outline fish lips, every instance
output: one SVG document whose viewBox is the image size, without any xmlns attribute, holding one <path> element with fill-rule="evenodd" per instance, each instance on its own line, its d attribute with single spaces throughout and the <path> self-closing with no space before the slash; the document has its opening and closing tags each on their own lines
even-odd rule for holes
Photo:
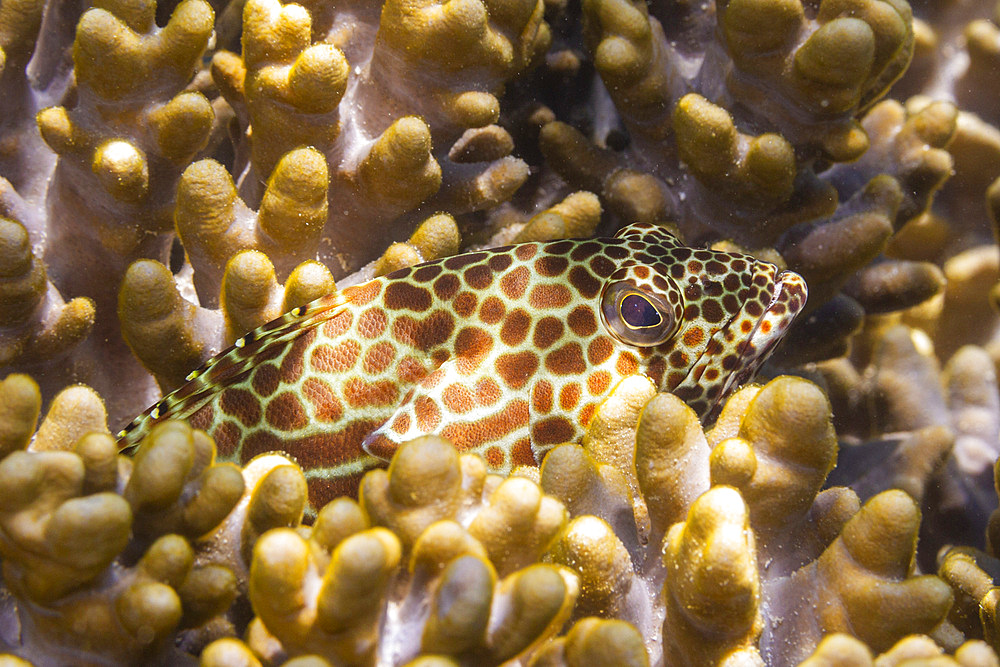
<svg viewBox="0 0 1000 667">
<path fill-rule="evenodd" d="M 804 307 L 808 297 L 808 289 L 805 280 L 798 274 L 789 270 L 783 270 L 777 275 L 769 303 L 749 334 L 738 346 L 740 358 L 739 369 L 728 378 L 724 389 L 720 396 L 726 396 L 734 389 L 752 378 L 774 350 Z"/>
<path fill-rule="evenodd" d="M 765 294 L 744 303 L 739 312 L 729 319 L 724 326 L 714 332 L 711 339 L 684 379 L 671 391 L 696 411 L 706 425 L 714 422 L 724 401 L 737 387 L 751 379 L 777 345 L 805 304 L 807 295 L 806 283 L 802 277 L 791 271 L 778 272 L 774 265 L 759 261 L 757 273 L 766 277 Z M 752 323 L 748 331 L 743 330 L 748 321 Z M 759 307 L 766 298 L 766 305 Z"/>
</svg>

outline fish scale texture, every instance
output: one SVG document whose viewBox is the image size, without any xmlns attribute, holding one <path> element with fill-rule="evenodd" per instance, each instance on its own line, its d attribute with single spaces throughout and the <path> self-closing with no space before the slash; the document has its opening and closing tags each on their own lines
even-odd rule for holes
<svg viewBox="0 0 1000 667">
<path fill-rule="evenodd" d="M 341 494 L 356 492 L 362 473 L 389 460 L 400 443 L 427 434 L 441 434 L 464 451 L 480 453 L 493 470 L 509 473 L 515 466 L 537 464 L 553 446 L 580 438 L 604 397 L 625 377 L 648 375 L 661 390 L 675 392 L 704 417 L 709 415 L 738 381 L 750 377 L 806 302 L 805 284 L 798 275 L 740 254 L 686 248 L 662 228 L 639 222 L 608 238 L 529 243 L 460 255 L 403 269 L 301 307 L 246 336 L 126 428 L 120 440 L 125 447 L 137 443 L 153 424 L 168 418 L 186 418 L 215 438 L 220 459 L 246 463 L 256 455 L 280 449 L 293 455 L 306 472 L 314 508 Z M 621 306 L 631 295 L 654 307 L 645 314 L 655 323 L 635 321 Z"/>
</svg>

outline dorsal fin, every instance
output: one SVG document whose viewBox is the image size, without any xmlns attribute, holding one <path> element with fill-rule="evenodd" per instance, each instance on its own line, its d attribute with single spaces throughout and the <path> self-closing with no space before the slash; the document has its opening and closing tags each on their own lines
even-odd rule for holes
<svg viewBox="0 0 1000 667">
<path fill-rule="evenodd" d="M 241 337 L 232 346 L 210 359 L 202 366 L 187 375 L 185 384 L 161 399 L 138 416 L 117 434 L 119 450 L 134 448 L 156 423 L 167 419 L 188 417 L 204 405 L 223 387 L 239 382 L 257 365 L 280 354 L 285 347 L 304 333 L 336 316 L 350 305 L 352 289 L 328 295 L 296 308 Z"/>
</svg>

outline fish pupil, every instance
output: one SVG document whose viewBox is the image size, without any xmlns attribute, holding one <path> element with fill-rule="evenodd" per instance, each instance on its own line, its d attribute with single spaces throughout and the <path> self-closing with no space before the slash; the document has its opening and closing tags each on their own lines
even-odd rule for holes
<svg viewBox="0 0 1000 667">
<path fill-rule="evenodd" d="M 636 328 L 645 328 L 654 327 L 660 324 L 662 319 L 658 311 L 648 299 L 636 294 L 629 294 L 622 300 L 620 310 L 622 318 L 629 327 Z"/>
</svg>

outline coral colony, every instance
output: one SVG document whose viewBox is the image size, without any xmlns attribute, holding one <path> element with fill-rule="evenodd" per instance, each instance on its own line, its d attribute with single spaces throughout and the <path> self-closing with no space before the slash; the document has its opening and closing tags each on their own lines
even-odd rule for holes
<svg viewBox="0 0 1000 667">
<path fill-rule="evenodd" d="M 1000 6 L 982 2 L 908 4 L 903 0 L 492 0 L 280 1 L 0 0 L 0 665 L 404 666 L 901 665 L 1000 666 L 1000 391 L 1000 252 Z"/>
</svg>

